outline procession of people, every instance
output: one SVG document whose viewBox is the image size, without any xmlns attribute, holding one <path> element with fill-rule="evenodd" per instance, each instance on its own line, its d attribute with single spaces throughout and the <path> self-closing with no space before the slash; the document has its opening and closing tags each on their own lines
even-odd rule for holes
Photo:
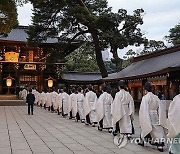
<svg viewBox="0 0 180 154">
<path fill-rule="evenodd" d="M 118 86 L 117 85 L 118 91 L 114 98 L 111 96 L 110 89 L 109 85 L 104 83 L 100 87 L 100 91 L 101 95 L 95 93 L 92 85 L 90 85 L 84 90 L 80 86 L 71 88 L 69 95 L 67 91 L 65 87 L 57 90 L 53 87 L 51 91 L 43 90 L 39 92 L 34 88 L 29 90 L 29 94 L 26 88 L 19 92 L 19 97 L 27 101 L 28 105 L 28 114 L 30 114 L 30 108 L 33 115 L 33 111 L 32 100 L 34 104 L 54 113 L 61 114 L 63 118 L 75 119 L 76 122 L 80 121 L 86 125 L 90 125 L 93 127 L 97 126 L 98 130 L 101 131 L 104 129 L 108 130 L 108 132 L 114 134 L 114 143 L 120 148 L 124 147 L 127 143 L 133 136 L 131 135 L 135 133 L 133 125 L 135 112 L 134 101 L 131 95 L 127 90 L 126 84 L 124 80 L 120 80 Z M 152 87 L 151 83 L 147 82 L 144 86 L 145 94 L 143 97 L 140 105 L 139 114 L 140 129 L 141 129 L 139 145 L 144 146 L 145 142 L 157 147 L 160 152 L 163 152 L 163 147 L 165 146 L 165 142 L 168 137 L 175 139 L 180 139 L 180 128 L 178 116 L 180 112 L 180 95 L 177 95 L 171 103 L 169 108 L 168 115 L 168 120 L 161 107 L 161 101 L 156 95 L 152 93 Z M 172 143 L 169 154 L 176 154 L 180 149 L 180 143 Z"/>
</svg>

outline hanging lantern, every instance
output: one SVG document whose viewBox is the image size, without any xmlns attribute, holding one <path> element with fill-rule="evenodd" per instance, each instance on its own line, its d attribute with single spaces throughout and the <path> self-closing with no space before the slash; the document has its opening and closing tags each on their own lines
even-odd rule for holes
<svg viewBox="0 0 180 154">
<path fill-rule="evenodd" d="M 49 88 L 53 87 L 53 79 L 48 79 L 48 86 Z"/>
<path fill-rule="evenodd" d="M 11 78 L 7 78 L 6 81 L 6 83 L 7 87 L 11 87 L 12 83 L 12 79 Z"/>
<path fill-rule="evenodd" d="M 46 81 L 47 79 L 47 84 L 49 88 L 52 88 L 54 84 L 55 79 L 53 79 L 53 78 L 49 76 L 48 80 L 47 78 Z"/>
</svg>

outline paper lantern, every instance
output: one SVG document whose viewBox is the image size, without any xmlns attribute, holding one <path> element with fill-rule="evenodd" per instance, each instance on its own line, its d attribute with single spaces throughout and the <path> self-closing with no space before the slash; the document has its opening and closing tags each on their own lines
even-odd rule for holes
<svg viewBox="0 0 180 154">
<path fill-rule="evenodd" d="M 48 86 L 49 88 L 53 87 L 53 79 L 48 79 Z"/>
<path fill-rule="evenodd" d="M 12 79 L 11 78 L 7 78 L 6 81 L 6 83 L 7 87 L 11 87 L 12 83 Z"/>
</svg>

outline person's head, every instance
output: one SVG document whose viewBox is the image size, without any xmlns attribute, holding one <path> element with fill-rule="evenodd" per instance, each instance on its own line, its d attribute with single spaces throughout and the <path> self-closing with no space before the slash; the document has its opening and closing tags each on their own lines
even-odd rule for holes
<svg viewBox="0 0 180 154">
<path fill-rule="evenodd" d="M 77 92 L 76 91 L 75 87 L 74 89 L 73 87 L 71 91 L 73 92 L 71 93 L 73 93 Z"/>
<path fill-rule="evenodd" d="M 77 87 L 79 88 L 77 89 L 80 94 L 82 92 L 82 88 L 81 87 Z"/>
<path fill-rule="evenodd" d="M 144 86 L 144 89 L 148 92 L 152 92 L 152 87 L 151 83 L 147 82 L 146 82 Z"/>
<path fill-rule="evenodd" d="M 67 92 L 65 91 L 67 90 L 65 86 L 63 89 L 63 92 Z"/>
<path fill-rule="evenodd" d="M 126 85 L 125 81 L 124 80 L 120 80 L 119 83 L 119 90 L 124 89 L 125 89 Z"/>
<path fill-rule="evenodd" d="M 56 90 L 54 86 L 52 89 L 52 91 L 55 91 Z"/>
<path fill-rule="evenodd" d="M 93 86 L 91 85 L 89 85 L 88 88 L 89 91 L 92 91 L 93 90 Z"/>
<path fill-rule="evenodd" d="M 106 84 L 105 83 L 101 85 L 101 88 L 102 92 L 107 92 L 108 88 Z"/>
<path fill-rule="evenodd" d="M 29 92 L 30 93 L 32 93 L 32 89 L 30 87 Z"/>
</svg>

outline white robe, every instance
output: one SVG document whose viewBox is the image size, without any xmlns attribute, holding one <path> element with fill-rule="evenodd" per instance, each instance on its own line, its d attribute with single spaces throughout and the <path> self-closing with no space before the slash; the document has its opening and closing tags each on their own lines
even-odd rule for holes
<svg viewBox="0 0 180 154">
<path fill-rule="evenodd" d="M 45 104 L 47 99 L 46 94 L 47 93 L 43 92 L 41 94 L 41 105 L 44 106 Z"/>
<path fill-rule="evenodd" d="M 57 110 L 58 106 L 58 104 L 56 102 L 57 97 L 58 93 L 54 91 L 52 92 L 51 93 L 51 101 L 53 105 L 54 110 Z"/>
<path fill-rule="evenodd" d="M 77 94 L 73 93 L 71 94 L 70 95 L 70 103 L 69 108 L 70 106 L 69 111 L 69 112 L 72 111 L 72 117 L 75 117 L 77 113 Z"/>
<path fill-rule="evenodd" d="M 128 92 L 123 89 L 120 90 L 120 91 L 116 93 L 115 98 L 113 102 L 111 111 L 112 115 L 112 121 L 114 128 L 117 122 L 119 122 L 120 133 L 132 133 L 132 122 L 131 117 L 135 116 L 134 115 L 134 102 L 132 97 Z"/>
<path fill-rule="evenodd" d="M 38 93 L 38 105 L 40 106 L 42 98 L 41 95 L 41 93 Z"/>
<path fill-rule="evenodd" d="M 85 98 L 83 94 L 78 92 L 77 97 L 77 109 L 81 120 L 85 119 L 84 111 L 83 106 L 85 99 Z"/>
<path fill-rule="evenodd" d="M 103 118 L 103 128 L 108 128 L 112 127 L 112 120 L 111 109 L 111 105 L 113 101 L 113 99 L 111 95 L 106 92 L 102 93 L 104 94 L 101 94 L 96 104 L 96 108 L 97 120 L 99 123 Z"/>
<path fill-rule="evenodd" d="M 180 94 L 176 96 L 175 96 L 173 100 L 170 104 L 168 114 L 168 122 L 167 120 L 168 128 L 168 135 L 166 136 L 173 138 L 177 136 L 180 132 L 180 125 L 179 121 L 180 123 L 179 117 L 180 119 Z"/>
<path fill-rule="evenodd" d="M 84 106 L 84 110 L 85 116 L 89 114 L 89 115 L 91 122 L 97 122 L 95 109 L 95 105 L 97 100 L 97 96 L 96 95 L 93 91 L 90 91 L 86 93 L 85 98 L 85 102 L 83 108 Z"/>
<path fill-rule="evenodd" d="M 57 104 L 57 110 L 58 108 L 60 112 L 62 109 L 62 97 L 60 92 L 59 94 L 57 94 L 56 100 L 55 104 Z"/>
<path fill-rule="evenodd" d="M 22 90 L 22 95 L 21 95 L 23 100 L 26 100 L 27 94 L 27 90 L 25 89 Z"/>
<path fill-rule="evenodd" d="M 32 93 L 33 95 L 34 93 L 35 99 L 34 103 L 37 104 L 38 100 L 38 94 L 39 92 L 34 89 L 33 88 Z"/>
<path fill-rule="evenodd" d="M 141 138 L 143 139 L 144 137 L 150 133 L 152 139 L 157 140 L 165 137 L 163 126 L 166 124 L 161 124 L 161 121 L 165 121 L 160 119 L 161 118 L 163 118 L 162 115 L 159 114 L 163 113 L 160 111 L 160 104 L 161 102 L 158 97 L 151 92 L 148 92 L 144 97 L 143 95 L 142 101 L 140 107 L 139 114 L 139 118 L 141 130 Z"/>
<path fill-rule="evenodd" d="M 22 99 L 23 99 L 22 96 L 22 91 L 20 91 L 19 94 L 19 98 Z"/>
<path fill-rule="evenodd" d="M 51 93 L 47 92 L 46 95 L 46 99 L 47 97 L 46 102 L 46 107 L 51 107 L 52 105 L 51 97 Z"/>
<path fill-rule="evenodd" d="M 65 92 L 64 92 L 61 94 L 62 98 L 62 102 L 63 110 L 63 114 L 69 114 L 70 111 L 69 110 L 70 99 L 69 95 Z"/>
</svg>

